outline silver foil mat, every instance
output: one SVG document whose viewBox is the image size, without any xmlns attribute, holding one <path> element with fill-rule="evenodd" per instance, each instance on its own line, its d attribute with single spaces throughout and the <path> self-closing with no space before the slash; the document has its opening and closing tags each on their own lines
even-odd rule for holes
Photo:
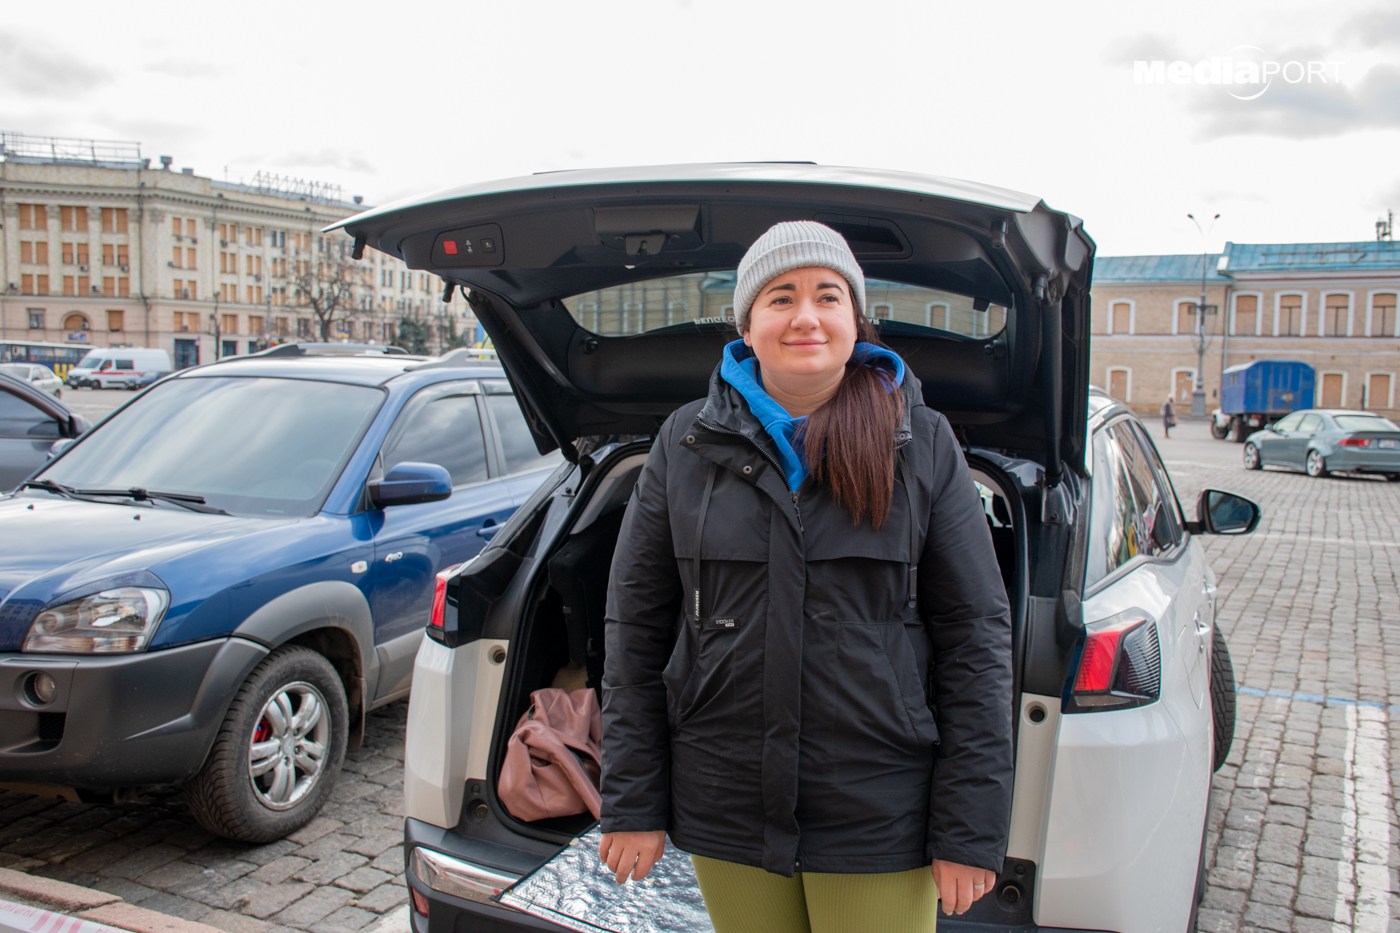
<svg viewBox="0 0 1400 933">
<path fill-rule="evenodd" d="M 504 892 L 499 899 L 500 903 L 581 933 L 713 933 L 713 927 L 704 906 L 689 855 L 675 848 L 667 839 L 663 856 L 645 879 L 620 885 L 597 856 L 602 831 L 597 828 L 575 840 L 554 858 Z"/>
</svg>

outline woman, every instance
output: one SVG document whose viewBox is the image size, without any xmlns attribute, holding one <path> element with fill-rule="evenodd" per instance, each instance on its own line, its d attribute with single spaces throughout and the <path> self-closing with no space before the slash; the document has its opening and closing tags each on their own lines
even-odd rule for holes
<svg viewBox="0 0 1400 933">
<path fill-rule="evenodd" d="M 845 241 L 831 228 L 804 221 L 777 224 L 753 244 L 738 268 L 734 308 L 742 339 L 727 345 L 707 398 L 676 410 L 660 430 L 628 506 L 612 568 L 607 613 L 604 694 L 602 857 L 619 881 L 644 878 L 661 854 L 666 832 L 691 858 L 717 933 L 748 931 L 932 931 L 940 892 L 945 912 L 960 913 L 993 887 L 1005 853 L 1011 796 L 1011 649 L 1008 605 L 979 495 L 947 420 L 924 405 L 918 381 L 896 354 L 880 346 L 865 313 L 864 275 Z"/>
</svg>

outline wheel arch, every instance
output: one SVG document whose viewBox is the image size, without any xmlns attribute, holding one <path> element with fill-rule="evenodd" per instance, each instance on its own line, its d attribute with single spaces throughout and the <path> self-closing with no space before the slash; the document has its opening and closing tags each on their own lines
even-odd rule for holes
<svg viewBox="0 0 1400 933">
<path fill-rule="evenodd" d="M 271 650 L 285 644 L 297 644 L 310 648 L 327 658 L 339 675 L 344 686 L 350 714 L 348 748 L 358 748 L 363 741 L 365 712 L 377 680 L 378 660 L 374 645 L 374 631 L 371 610 L 363 593 L 355 585 L 342 581 L 321 581 L 296 588 L 273 599 L 252 613 L 232 634 L 264 645 Z"/>
</svg>

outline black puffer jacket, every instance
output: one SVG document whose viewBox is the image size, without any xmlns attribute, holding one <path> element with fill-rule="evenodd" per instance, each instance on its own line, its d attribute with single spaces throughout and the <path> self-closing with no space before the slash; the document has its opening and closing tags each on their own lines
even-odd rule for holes
<svg viewBox="0 0 1400 933">
<path fill-rule="evenodd" d="M 601 828 L 606 832 L 667 830 L 681 849 L 790 876 L 795 871 L 866 873 L 909 870 L 939 859 L 1000 871 L 1007 842 L 1012 786 L 1012 674 L 1009 608 L 979 495 L 947 419 L 924 405 L 916 378 L 906 375 L 905 416 L 895 441 L 902 457 L 889 519 L 878 533 L 866 522 L 854 527 L 849 513 L 809 479 L 797 496 L 790 494 L 770 439 L 740 394 L 715 372 L 708 398 L 677 410 L 661 428 L 629 504 L 612 566 L 607 609 Z M 912 480 L 912 508 L 903 483 Z"/>
</svg>

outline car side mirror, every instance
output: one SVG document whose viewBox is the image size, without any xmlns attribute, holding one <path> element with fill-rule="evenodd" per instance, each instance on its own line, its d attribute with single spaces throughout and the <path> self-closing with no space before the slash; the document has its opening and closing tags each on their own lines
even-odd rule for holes
<svg viewBox="0 0 1400 933">
<path fill-rule="evenodd" d="M 47 458 L 52 459 L 57 457 L 76 442 L 76 438 L 63 438 L 54 442 L 50 447 L 47 453 Z"/>
<path fill-rule="evenodd" d="M 1204 489 L 1197 498 L 1197 521 L 1187 523 L 1187 530 L 1193 533 L 1233 535 L 1248 534 L 1255 530 L 1262 516 L 1262 510 L 1258 504 L 1242 496 L 1216 489 Z"/>
<path fill-rule="evenodd" d="M 368 484 L 369 497 L 377 508 L 445 500 L 452 495 L 453 487 L 450 473 L 441 465 L 419 462 L 402 462 L 391 468 L 383 479 Z"/>
</svg>

